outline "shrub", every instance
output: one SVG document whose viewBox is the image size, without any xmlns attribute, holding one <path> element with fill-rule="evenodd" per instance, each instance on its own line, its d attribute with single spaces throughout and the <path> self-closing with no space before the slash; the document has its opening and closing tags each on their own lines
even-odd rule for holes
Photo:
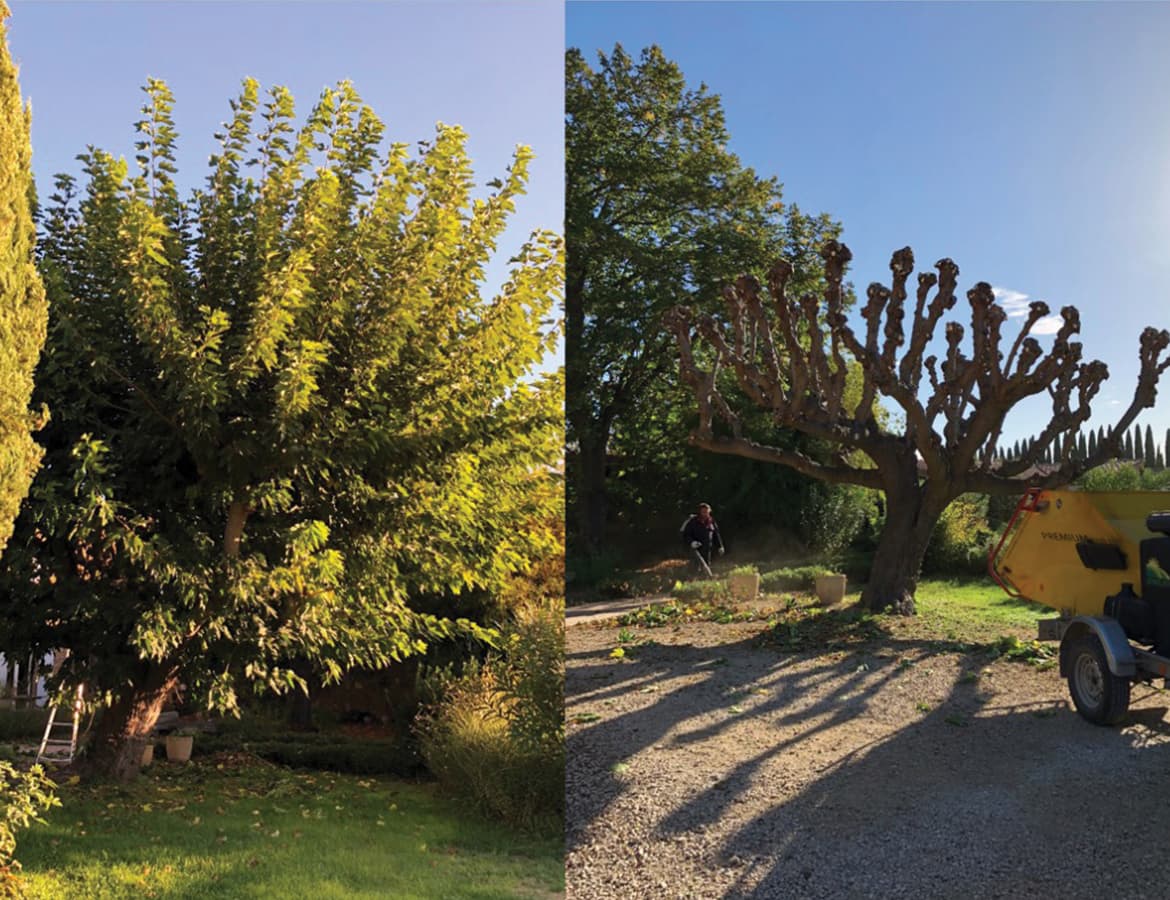
<svg viewBox="0 0 1170 900">
<path fill-rule="evenodd" d="M 18 880 L 20 866 L 15 857 L 16 833 L 36 821 L 40 821 L 39 812 L 61 804 L 53 793 L 55 785 L 45 774 L 43 769 L 38 765 L 23 773 L 7 762 L 0 762 L 0 896 L 9 897 L 22 896 Z"/>
<path fill-rule="evenodd" d="M 786 567 L 766 572 L 761 575 L 761 589 L 770 593 L 795 590 L 813 590 L 816 576 L 824 573 L 826 569 L 821 566 L 808 565 L 797 567 Z"/>
<path fill-rule="evenodd" d="M 1170 470 L 1154 470 L 1143 467 L 1131 461 L 1115 460 L 1087 472 L 1080 480 L 1080 485 L 1087 491 L 1162 490 L 1170 489 Z"/>
<path fill-rule="evenodd" d="M 670 592 L 673 597 L 683 600 L 713 603 L 726 601 L 729 597 L 728 587 L 724 580 L 706 579 L 684 582 L 676 582 Z"/>
<path fill-rule="evenodd" d="M 961 496 L 952 502 L 942 514 L 933 534 L 924 559 L 923 570 L 928 572 L 955 574 L 982 574 L 986 569 L 987 554 L 994 534 L 988 525 L 986 516 L 987 500 L 986 496 L 969 494 Z"/>
<path fill-rule="evenodd" d="M 500 651 L 482 666 L 468 666 L 459 677 L 449 672 L 431 682 L 443 682 L 443 696 L 421 712 L 416 724 L 420 750 L 429 770 L 447 790 L 467 798 L 486 814 L 521 827 L 555 831 L 563 828 L 565 763 L 563 721 L 564 640 L 562 607 L 527 607 L 518 611 L 515 622 L 505 629 Z"/>
<path fill-rule="evenodd" d="M 563 610 L 528 607 L 519 611 L 516 622 L 505 638 L 506 657 L 503 665 L 497 666 L 496 674 L 500 688 L 514 703 L 510 720 L 510 731 L 517 744 L 528 751 L 563 755 L 564 741 L 564 661 L 565 647 Z"/>
<path fill-rule="evenodd" d="M 800 522 L 800 536 L 811 550 L 826 557 L 834 557 L 842 553 L 861 532 L 869 518 L 877 515 L 876 492 L 858 486 L 815 483 L 809 487 L 808 495 L 801 509 Z"/>
<path fill-rule="evenodd" d="M 231 732 L 224 734 L 204 734 L 195 742 L 194 755 L 210 756 L 223 751 L 244 751 L 267 761 L 288 767 L 366 775 L 390 775 L 409 778 L 418 776 L 423 770 L 422 760 L 412 742 L 404 740 L 359 739 L 336 733 L 275 732 L 247 736 Z"/>
</svg>

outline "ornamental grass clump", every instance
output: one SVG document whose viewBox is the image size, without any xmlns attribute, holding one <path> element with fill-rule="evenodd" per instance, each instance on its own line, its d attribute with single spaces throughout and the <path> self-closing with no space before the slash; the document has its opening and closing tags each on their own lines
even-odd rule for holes
<svg viewBox="0 0 1170 900">
<path fill-rule="evenodd" d="M 564 656 L 563 609 L 528 606 L 517 611 L 515 621 L 504 631 L 499 650 L 482 666 L 468 666 L 460 677 L 445 677 L 440 698 L 421 713 L 415 727 L 421 752 L 429 770 L 447 790 L 471 800 L 483 813 L 522 828 L 558 833 L 563 826 L 565 761 L 563 711 Z"/>
</svg>

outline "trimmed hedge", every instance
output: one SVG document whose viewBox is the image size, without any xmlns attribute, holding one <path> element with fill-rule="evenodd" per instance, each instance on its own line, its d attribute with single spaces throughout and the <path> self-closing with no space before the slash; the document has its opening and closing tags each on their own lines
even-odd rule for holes
<svg viewBox="0 0 1170 900">
<path fill-rule="evenodd" d="M 250 739 L 231 734 L 204 734 L 195 738 L 194 755 L 210 755 L 223 751 L 244 751 L 271 762 L 290 767 L 366 775 L 391 775 L 407 778 L 419 777 L 426 769 L 413 744 L 403 741 L 356 739 L 334 733 L 314 733 L 286 732 Z"/>
</svg>

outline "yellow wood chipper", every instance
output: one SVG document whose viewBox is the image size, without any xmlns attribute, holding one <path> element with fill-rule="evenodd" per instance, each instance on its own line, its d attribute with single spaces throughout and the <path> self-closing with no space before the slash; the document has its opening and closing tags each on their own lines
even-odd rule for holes
<svg viewBox="0 0 1170 900">
<path fill-rule="evenodd" d="M 1039 622 L 1040 640 L 1060 640 L 1059 664 L 1078 712 L 1092 723 L 1110 725 L 1122 721 L 1128 709 L 1132 682 L 1170 677 L 1170 494 L 1163 492 L 1096 492 L 1032 489 L 1025 494 L 988 559 L 989 573 L 1010 594 L 1057 609 L 1060 617 Z"/>
</svg>

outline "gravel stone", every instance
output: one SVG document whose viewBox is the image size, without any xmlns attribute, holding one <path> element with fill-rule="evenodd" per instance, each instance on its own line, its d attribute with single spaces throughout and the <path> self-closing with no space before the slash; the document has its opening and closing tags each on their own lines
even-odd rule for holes
<svg viewBox="0 0 1170 900">
<path fill-rule="evenodd" d="M 571 900 L 751 898 L 1076 898 L 1166 896 L 1170 857 L 1163 849 L 1170 820 L 1170 693 L 1135 685 L 1130 716 L 1121 728 L 1094 727 L 1076 715 L 1058 672 L 972 654 L 934 651 L 923 642 L 881 638 L 858 648 L 817 654 L 792 654 L 759 645 L 760 624 L 697 624 L 632 631 L 656 645 L 629 647 L 623 660 L 610 659 L 618 629 L 592 622 L 567 629 L 567 895 Z M 982 672 L 975 682 L 959 680 L 967 671 Z M 598 721 L 575 722 L 584 713 L 600 714 Z"/>
</svg>

